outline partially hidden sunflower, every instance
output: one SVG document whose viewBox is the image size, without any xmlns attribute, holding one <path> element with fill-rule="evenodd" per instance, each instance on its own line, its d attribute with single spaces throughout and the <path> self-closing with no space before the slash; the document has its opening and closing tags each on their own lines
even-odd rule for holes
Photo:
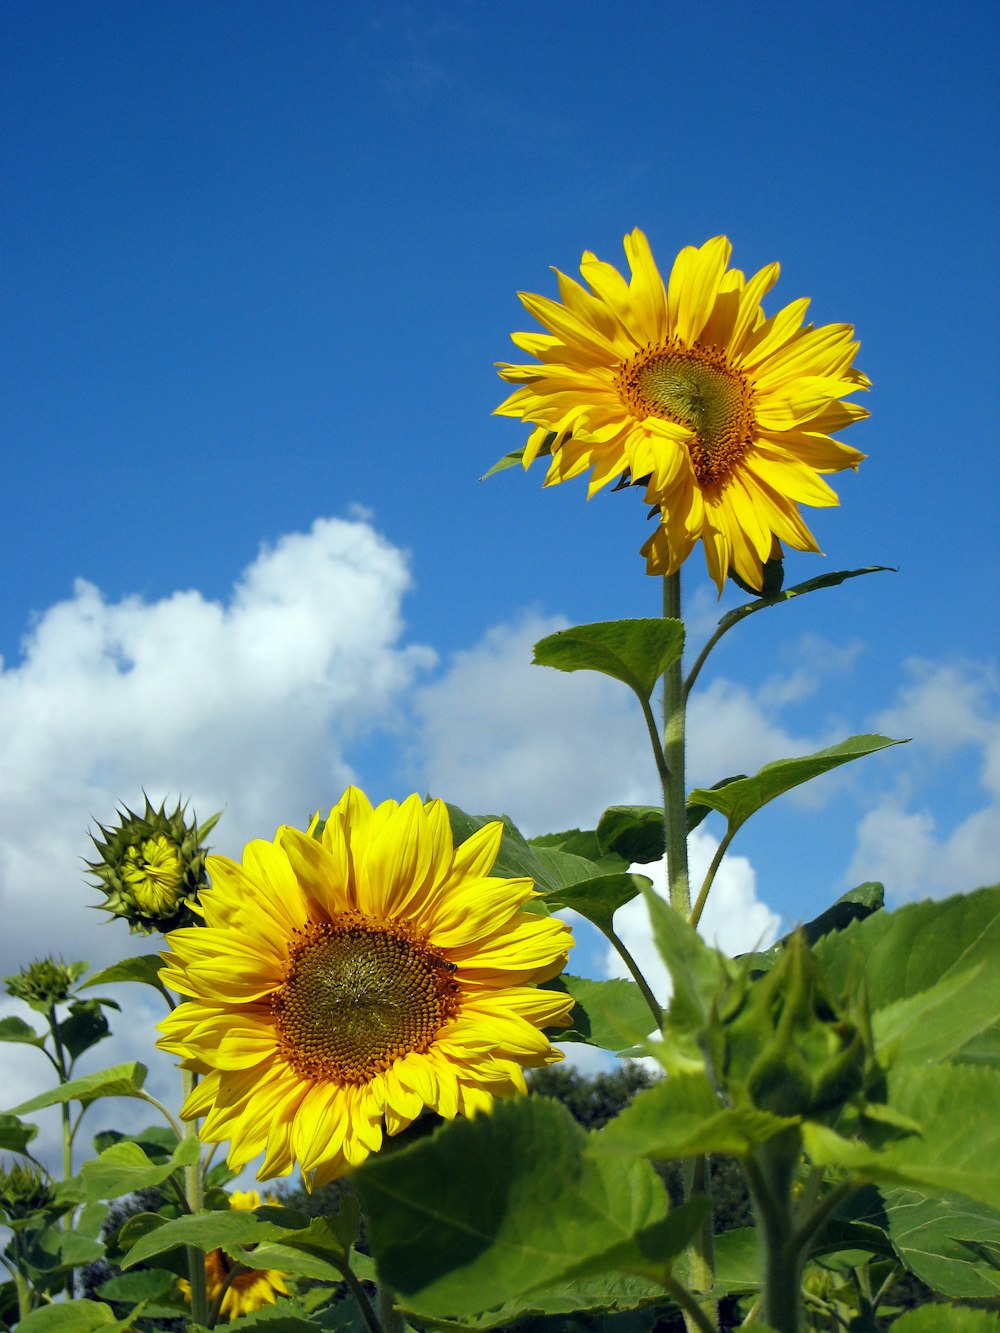
<svg viewBox="0 0 1000 1333">
<path fill-rule="evenodd" d="M 721 590 L 730 569 L 756 590 L 762 587 L 764 562 L 780 554 L 780 541 L 805 552 L 819 549 L 797 505 L 830 506 L 840 502 L 821 475 L 857 467 L 865 455 L 831 438 L 831 434 L 869 414 L 844 398 L 871 383 L 852 363 L 859 347 L 850 324 L 804 325 L 808 300 L 800 299 L 767 318 L 760 301 L 776 282 L 780 267 L 773 262 L 749 279 L 728 265 L 732 247 L 724 235 L 680 251 L 665 286 L 643 233 L 636 228 L 624 241 L 631 279 L 587 251 L 580 269 L 587 287 L 556 271 L 561 302 L 521 292 L 522 303 L 548 332 L 512 334 L 514 344 L 537 360 L 529 365 L 499 363 L 500 376 L 520 386 L 495 411 L 534 424 L 522 457 L 525 468 L 541 453 L 552 454 L 545 484 L 561 482 L 590 471 L 589 495 L 613 481 L 643 485 L 660 522 L 643 549 L 649 574 L 674 574 L 701 539 L 710 575 Z"/>
<path fill-rule="evenodd" d="M 488 1110 L 495 1098 L 525 1091 L 523 1068 L 546 1065 L 562 1058 L 540 1029 L 568 1023 L 571 997 L 534 986 L 562 972 L 573 940 L 568 926 L 553 917 L 521 910 L 536 894 L 530 879 L 490 877 L 503 830 L 499 821 L 486 824 L 455 848 L 447 810 L 442 801 L 387 801 L 374 808 L 361 791 L 350 787 L 320 830 L 279 829 L 273 842 L 254 841 L 245 848 L 242 865 L 221 857 L 209 857 L 211 888 L 201 898 L 205 924 L 171 932 L 161 979 L 186 998 L 160 1025 L 159 1047 L 182 1056 L 182 1065 L 205 1076 L 182 1108 L 184 1118 L 206 1117 L 199 1133 L 208 1142 L 231 1140 L 229 1164 L 236 1171 L 264 1151 L 258 1179 L 287 1174 L 297 1162 L 309 1187 L 335 1179 L 429 1109 L 447 1118 Z"/>
<path fill-rule="evenodd" d="M 276 1302 L 278 1297 L 290 1294 L 284 1274 L 277 1270 L 250 1268 L 232 1258 L 221 1249 L 214 1249 L 205 1253 L 206 1294 L 209 1307 L 213 1308 L 222 1296 L 218 1314 L 231 1321 L 240 1316 L 253 1313 Z M 262 1206 L 262 1198 L 256 1190 L 232 1192 L 229 1199 L 230 1209 L 251 1211 Z M 190 1282 L 179 1278 L 178 1284 L 184 1297 L 190 1301 Z"/>
</svg>

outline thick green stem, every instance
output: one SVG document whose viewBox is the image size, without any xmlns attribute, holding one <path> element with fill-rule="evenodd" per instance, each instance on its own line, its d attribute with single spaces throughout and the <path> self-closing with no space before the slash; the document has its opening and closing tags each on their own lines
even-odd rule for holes
<svg viewBox="0 0 1000 1333">
<path fill-rule="evenodd" d="M 663 765 L 659 766 L 663 792 L 664 827 L 668 896 L 672 908 L 687 921 L 690 917 L 691 905 L 687 850 L 687 826 L 685 772 L 685 729 L 686 697 L 683 685 L 682 664 L 680 658 L 665 671 L 663 678 Z M 716 1303 L 707 1295 L 714 1285 L 714 1242 L 712 1222 L 709 1216 L 687 1249 L 688 1283 L 699 1311 L 697 1318 L 689 1308 L 683 1312 L 688 1333 L 719 1327 Z M 663 584 L 663 614 L 665 618 L 681 620 L 680 574 L 665 576 Z M 700 1157 L 685 1175 L 685 1197 L 708 1190 L 708 1162 Z"/>
<path fill-rule="evenodd" d="M 666 767 L 663 784 L 663 795 L 668 892 L 669 900 L 674 910 L 688 920 L 691 908 L 687 853 L 686 793 L 685 788 L 685 700 L 683 688 L 681 659 L 677 659 L 664 674 L 663 708 L 664 736 L 663 751 Z M 681 619 L 680 574 L 676 573 L 663 579 L 663 613 L 665 618 Z"/>
<path fill-rule="evenodd" d="M 205 1254 L 199 1247 L 188 1245 L 186 1249 L 189 1276 L 192 1322 L 206 1324 L 209 1316 L 206 1291 Z M 197 1214 L 202 1210 L 204 1202 L 203 1181 L 199 1159 L 184 1169 L 187 1206 L 192 1214 Z M 182 1089 L 185 1102 L 193 1092 L 196 1082 L 196 1075 L 188 1070 L 182 1070 Z M 185 1129 L 184 1138 L 197 1138 L 197 1124 L 193 1120 Z"/>
<path fill-rule="evenodd" d="M 348 1265 L 341 1270 L 345 1282 L 352 1294 L 361 1314 L 369 1333 L 382 1333 L 382 1327 L 361 1282 Z"/>
<path fill-rule="evenodd" d="M 784 1131 L 758 1148 L 746 1165 L 746 1173 L 762 1236 L 765 1260 L 763 1307 L 764 1320 L 778 1333 L 799 1333 L 802 1307 L 801 1282 L 805 1248 L 795 1233 L 792 1191 L 795 1170 L 801 1152 L 801 1133 L 796 1127 Z"/>
</svg>

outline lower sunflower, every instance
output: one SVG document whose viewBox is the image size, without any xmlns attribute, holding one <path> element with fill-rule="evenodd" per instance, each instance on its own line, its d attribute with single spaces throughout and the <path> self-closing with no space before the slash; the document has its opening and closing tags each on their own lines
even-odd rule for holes
<svg viewBox="0 0 1000 1333">
<path fill-rule="evenodd" d="M 819 550 L 797 507 L 837 505 L 839 499 L 821 475 L 857 467 L 865 456 L 831 436 L 869 413 L 845 398 L 871 383 L 852 363 L 859 345 L 849 324 L 815 327 L 804 322 L 808 301 L 800 299 L 768 318 L 760 302 L 779 277 L 776 263 L 749 278 L 728 266 L 732 247 L 723 235 L 680 252 L 664 284 L 643 233 L 636 229 L 624 239 L 631 278 L 586 251 L 580 265 L 586 286 L 557 273 L 561 302 L 522 292 L 521 302 L 546 331 L 511 335 L 516 346 L 536 359 L 531 364 L 499 364 L 499 375 L 519 386 L 496 411 L 534 424 L 521 457 L 525 468 L 542 453 L 551 456 L 545 484 L 559 483 L 590 471 L 590 494 L 611 482 L 643 486 L 660 524 L 643 549 L 649 573 L 674 574 L 701 539 L 710 575 L 721 590 L 730 569 L 753 589 L 762 589 L 764 563 L 780 554 L 780 541 L 805 552 Z"/>
<path fill-rule="evenodd" d="M 281 1271 L 249 1268 L 233 1259 L 221 1249 L 214 1249 L 205 1254 L 206 1294 L 210 1310 L 218 1304 L 218 1314 L 230 1321 L 242 1315 L 250 1314 L 276 1302 L 278 1296 L 290 1294 Z M 263 1206 L 258 1191 L 246 1191 L 234 1191 L 230 1196 L 230 1208 L 242 1210 L 252 1210 Z M 190 1283 L 185 1279 L 179 1279 L 178 1284 L 184 1298 L 190 1300 Z"/>
<path fill-rule="evenodd" d="M 384 1134 L 399 1134 L 427 1108 L 446 1118 L 488 1110 L 495 1098 L 525 1091 L 524 1070 L 562 1059 L 541 1029 L 568 1024 L 573 1002 L 566 994 L 535 988 L 563 971 L 573 936 L 564 922 L 521 909 L 536 895 L 530 880 L 490 877 L 503 834 L 500 822 L 487 824 L 455 848 L 445 804 L 416 797 L 372 807 L 363 793 L 351 787 L 323 824 L 305 832 L 283 826 L 272 842 L 250 842 L 241 865 L 221 857 L 208 858 L 212 887 L 201 896 L 205 925 L 172 931 L 160 979 L 187 999 L 161 1023 L 159 1045 L 204 1077 L 181 1111 L 186 1119 L 205 1117 L 200 1136 L 209 1142 L 230 1141 L 229 1165 L 236 1171 L 263 1152 L 260 1180 L 289 1173 L 297 1162 L 309 1187 L 333 1180 L 380 1148 Z"/>
</svg>

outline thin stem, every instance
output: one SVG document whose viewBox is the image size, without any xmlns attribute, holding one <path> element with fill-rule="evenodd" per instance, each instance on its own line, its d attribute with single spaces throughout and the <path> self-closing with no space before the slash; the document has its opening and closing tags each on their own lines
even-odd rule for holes
<svg viewBox="0 0 1000 1333">
<path fill-rule="evenodd" d="M 717 1333 L 717 1324 L 701 1307 L 693 1294 L 667 1273 L 662 1273 L 656 1278 L 683 1312 L 686 1326 L 690 1330 L 698 1329 L 700 1333 Z"/>
<path fill-rule="evenodd" d="M 697 926 L 700 921 L 714 879 L 736 831 L 735 829 L 727 829 L 726 833 L 720 843 L 708 869 L 697 899 L 689 919 L 691 925 Z"/>
<path fill-rule="evenodd" d="M 649 736 L 661 787 L 665 790 L 669 780 L 670 776 L 662 746 L 656 719 L 648 700 L 639 696 L 643 714 Z"/>
<path fill-rule="evenodd" d="M 723 621 L 706 643 L 691 669 L 683 685 L 683 696 L 685 703 L 692 688 L 711 651 L 731 625 Z"/>
<path fill-rule="evenodd" d="M 166 1106 L 153 1096 L 144 1090 L 140 1090 L 137 1095 L 140 1099 L 155 1107 L 164 1117 L 176 1135 L 179 1143 L 186 1136 L 187 1130 L 172 1114 Z"/>
<path fill-rule="evenodd" d="M 681 662 L 679 658 L 664 672 L 663 709 L 664 731 L 663 752 L 666 768 L 663 790 L 668 891 L 670 904 L 687 920 L 691 910 L 688 868 L 685 778 L 685 702 L 683 690 Z M 680 619 L 681 613 L 680 574 L 676 573 L 663 578 L 663 614 L 665 618 Z"/>
<path fill-rule="evenodd" d="M 803 1250 L 808 1243 L 840 1203 L 854 1191 L 856 1184 L 850 1180 L 845 1180 L 836 1185 L 815 1208 L 809 1216 L 795 1229 L 790 1238 L 790 1243 L 795 1249 Z"/>
<path fill-rule="evenodd" d="M 343 1278 L 355 1301 L 370 1333 L 383 1333 L 382 1327 L 374 1309 L 370 1302 L 361 1282 L 347 1264 L 341 1270 Z"/>
<path fill-rule="evenodd" d="M 198 1246 L 188 1245 L 186 1249 L 190 1288 L 192 1322 L 206 1324 L 208 1315 L 205 1264 L 205 1255 Z M 199 1159 L 184 1168 L 185 1189 L 188 1209 L 194 1215 L 202 1210 L 204 1199 L 203 1182 Z M 197 1081 L 197 1075 L 190 1070 L 182 1069 L 182 1090 L 185 1103 L 193 1092 Z M 182 1137 L 197 1137 L 197 1123 L 193 1120 L 184 1131 Z"/>
<path fill-rule="evenodd" d="M 624 943 L 617 935 L 612 928 L 608 927 L 602 931 L 619 954 L 640 990 L 650 1010 L 657 1029 L 662 1028 L 664 1019 L 663 1011 L 634 958 Z"/>
<path fill-rule="evenodd" d="M 245 1265 L 234 1261 L 226 1273 L 222 1284 L 208 1313 L 205 1323 L 207 1327 L 214 1328 L 218 1320 L 226 1294 L 230 1289 L 236 1277 L 250 1270 Z"/>
</svg>

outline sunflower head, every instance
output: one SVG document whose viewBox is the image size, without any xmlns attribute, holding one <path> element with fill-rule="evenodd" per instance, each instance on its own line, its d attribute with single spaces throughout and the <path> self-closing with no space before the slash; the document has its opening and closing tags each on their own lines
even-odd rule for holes
<svg viewBox="0 0 1000 1333">
<path fill-rule="evenodd" d="M 818 550 L 797 505 L 829 506 L 839 502 L 821 475 L 857 466 L 865 455 L 831 438 L 832 433 L 869 414 L 844 398 L 870 383 L 852 364 L 858 347 L 850 325 L 804 325 L 807 300 L 798 300 L 768 318 L 760 302 L 778 279 L 778 264 L 771 264 L 750 278 L 728 266 L 732 247 L 723 235 L 680 252 L 664 284 L 643 233 L 637 229 L 624 239 L 630 279 L 588 251 L 580 263 L 586 286 L 558 273 L 560 301 L 523 293 L 520 300 L 546 331 L 511 335 L 516 346 L 536 359 L 531 364 L 499 364 L 499 375 L 519 386 L 496 411 L 534 425 L 521 459 L 526 468 L 541 453 L 550 457 L 546 485 L 590 473 L 589 494 L 612 482 L 642 486 L 659 524 L 642 549 L 650 573 L 673 574 L 701 539 L 710 573 L 720 590 L 730 569 L 755 591 L 764 589 L 764 567 L 780 541 L 800 550 Z"/>
<path fill-rule="evenodd" d="M 204 926 L 172 932 L 162 980 L 188 999 L 160 1024 L 162 1046 L 204 1077 L 181 1114 L 205 1118 L 200 1134 L 209 1141 L 232 1140 L 228 1163 L 236 1171 L 264 1151 L 260 1179 L 285 1174 L 298 1162 L 309 1185 L 331 1181 L 381 1147 L 384 1134 L 397 1135 L 427 1110 L 448 1118 L 490 1109 L 495 1098 L 525 1091 L 524 1069 L 561 1059 L 541 1029 L 566 1024 L 573 1001 L 567 995 L 535 987 L 562 971 L 573 938 L 564 922 L 522 908 L 536 894 L 530 880 L 491 877 L 502 834 L 500 822 L 487 823 L 456 848 L 443 802 L 387 801 L 373 808 L 362 792 L 351 788 L 325 821 L 306 832 L 284 827 L 271 842 L 251 842 L 240 865 L 217 856 L 208 859 L 213 888 L 203 898 Z"/>
<path fill-rule="evenodd" d="M 214 1249 L 205 1254 L 206 1294 L 210 1308 L 222 1297 L 219 1314 L 230 1321 L 244 1315 L 250 1314 L 276 1302 L 278 1296 L 290 1294 L 283 1272 L 277 1270 L 253 1269 L 235 1260 L 221 1249 Z M 251 1211 L 275 1200 L 270 1198 L 263 1201 L 257 1191 L 233 1191 L 229 1199 L 230 1209 Z M 178 1284 L 184 1298 L 190 1302 L 190 1282 L 179 1278 Z"/>
<path fill-rule="evenodd" d="M 36 960 L 16 974 L 4 978 L 7 994 L 22 1000 L 39 1012 L 47 1014 L 58 1004 L 67 1002 L 70 998 L 74 984 L 88 969 L 87 962 L 76 962 L 68 965 L 50 956 L 44 959 Z"/>
<path fill-rule="evenodd" d="M 119 813 L 119 823 L 112 830 L 99 825 L 101 836 L 90 835 L 100 859 L 86 864 L 106 899 L 101 908 L 128 921 L 130 932 L 145 934 L 168 930 L 197 921 L 197 893 L 208 884 L 204 865 L 208 849 L 202 843 L 221 815 L 217 814 L 199 826 L 196 820 L 186 821 L 186 806 L 179 802 L 172 814 L 166 814 L 165 803 L 156 810 L 146 796 L 144 812 L 140 815 L 124 807 Z"/>
</svg>

